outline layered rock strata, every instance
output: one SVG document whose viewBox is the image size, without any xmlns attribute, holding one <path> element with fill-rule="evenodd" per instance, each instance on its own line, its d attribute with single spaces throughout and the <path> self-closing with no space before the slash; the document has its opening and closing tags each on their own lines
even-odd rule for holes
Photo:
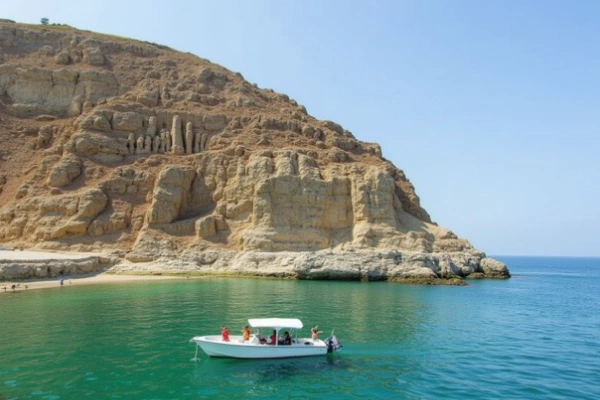
<svg viewBox="0 0 600 400">
<path fill-rule="evenodd" d="M 5 246 L 78 251 L 112 251 L 124 260 L 111 270 L 203 274 L 242 274 L 310 279 L 411 280 L 440 281 L 466 277 L 509 277 L 508 269 L 471 246 L 469 242 L 432 222 L 404 173 L 382 157 L 380 146 L 357 140 L 352 133 L 333 121 L 317 121 L 298 103 L 287 96 L 253 86 L 241 76 L 202 59 L 152 44 L 110 37 L 63 27 L 29 26 L 0 21 L 0 135 L 6 145 L 0 158 L 0 242 Z"/>
<path fill-rule="evenodd" d="M 11 281 L 27 279 L 49 279 L 59 277 L 74 276 L 84 274 L 96 274 L 105 270 L 120 261 L 118 255 L 86 253 L 65 253 L 43 252 L 21 251 L 10 251 L 0 248 L 0 281 Z"/>
</svg>

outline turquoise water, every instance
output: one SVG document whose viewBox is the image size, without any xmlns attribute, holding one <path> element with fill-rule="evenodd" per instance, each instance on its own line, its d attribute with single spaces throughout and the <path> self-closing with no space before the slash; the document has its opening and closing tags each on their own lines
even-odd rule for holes
<svg viewBox="0 0 600 400">
<path fill-rule="evenodd" d="M 0 294 L 0 399 L 139 399 L 256 398 L 507 399 L 597 399 L 600 395 L 600 259 L 497 257 L 508 264 L 514 278 L 500 281 L 472 281 L 469 287 L 416 286 L 387 283 L 284 281 L 248 279 L 209 279 L 87 286 L 67 285 L 61 288 Z M 315 325 L 327 333 L 333 329 L 344 346 L 343 351 L 324 357 L 283 360 L 246 360 L 210 359 L 200 352 L 198 361 L 192 361 L 196 349 L 188 340 L 195 335 L 219 333 L 221 324 L 227 324 L 234 335 L 250 317 L 300 317 L 307 327 Z"/>
</svg>

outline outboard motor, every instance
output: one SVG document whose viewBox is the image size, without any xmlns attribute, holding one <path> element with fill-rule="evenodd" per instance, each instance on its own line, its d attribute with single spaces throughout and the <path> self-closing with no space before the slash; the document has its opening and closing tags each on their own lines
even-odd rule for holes
<svg viewBox="0 0 600 400">
<path fill-rule="evenodd" d="M 326 343 L 327 347 L 327 352 L 329 353 L 333 353 L 331 352 L 336 351 L 341 350 L 342 346 L 339 342 L 336 337 L 333 333 L 324 341 Z"/>
</svg>

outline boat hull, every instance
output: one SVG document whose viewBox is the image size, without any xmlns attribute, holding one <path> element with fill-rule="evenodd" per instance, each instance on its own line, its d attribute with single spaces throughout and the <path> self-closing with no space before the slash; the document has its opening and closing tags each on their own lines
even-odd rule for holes
<svg viewBox="0 0 600 400">
<path fill-rule="evenodd" d="M 237 337 L 232 337 L 229 342 L 223 342 L 219 336 L 199 336 L 192 339 L 209 357 L 217 357 L 247 359 L 271 359 L 300 357 L 321 356 L 327 354 L 327 346 L 323 341 L 319 340 L 314 342 L 310 339 L 298 339 L 291 345 L 272 345 L 253 343 L 243 340 Z"/>
</svg>

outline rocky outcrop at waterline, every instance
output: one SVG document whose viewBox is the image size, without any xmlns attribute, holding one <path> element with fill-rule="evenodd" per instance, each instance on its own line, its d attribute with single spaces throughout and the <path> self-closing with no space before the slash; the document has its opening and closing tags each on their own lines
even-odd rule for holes
<svg viewBox="0 0 600 400">
<path fill-rule="evenodd" d="M 176 52 L 163 46 L 79 31 L 68 27 L 32 26 L 0 21 L 0 136 L 4 145 L 0 159 L 0 243 L 6 247 L 114 253 L 121 258 L 110 270 L 185 273 L 229 273 L 309 279 L 404 280 L 412 279 L 441 280 L 466 277 L 509 277 L 505 265 L 490 259 L 449 230 L 436 225 L 421 205 L 414 188 L 402 171 L 383 158 L 379 145 L 360 141 L 338 123 L 313 119 L 304 107 L 287 96 L 249 84 L 241 75 L 193 55 Z"/>
</svg>

